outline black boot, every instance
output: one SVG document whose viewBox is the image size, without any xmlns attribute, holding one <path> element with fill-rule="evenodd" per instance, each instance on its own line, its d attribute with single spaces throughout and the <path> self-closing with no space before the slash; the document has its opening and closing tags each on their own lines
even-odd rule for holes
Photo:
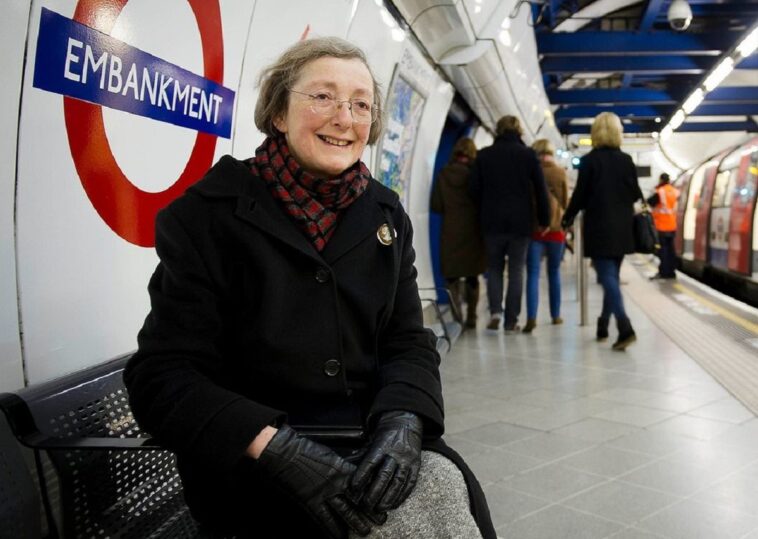
<svg viewBox="0 0 758 539">
<path fill-rule="evenodd" d="M 463 284 L 460 280 L 448 281 L 449 296 L 451 304 L 451 309 L 454 320 L 463 325 L 462 306 L 462 302 L 461 300 Z"/>
<path fill-rule="evenodd" d="M 477 281 L 476 285 L 465 284 L 465 299 L 467 306 L 467 313 L 465 327 L 471 329 L 475 329 L 477 321 L 477 306 L 479 298 L 479 285 Z"/>
<path fill-rule="evenodd" d="M 620 320 L 617 320 L 617 324 L 619 335 L 617 340 L 612 347 L 615 350 L 622 351 L 636 340 L 636 335 L 631 325 L 630 320 L 628 318 Z"/>
<path fill-rule="evenodd" d="M 596 339 L 599 343 L 605 341 L 609 336 L 608 328 L 609 320 L 598 316 L 597 323 Z"/>
</svg>

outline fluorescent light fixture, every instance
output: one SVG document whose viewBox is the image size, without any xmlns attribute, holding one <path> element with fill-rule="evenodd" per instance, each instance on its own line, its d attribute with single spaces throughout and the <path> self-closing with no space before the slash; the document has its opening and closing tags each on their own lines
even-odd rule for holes
<svg viewBox="0 0 758 539">
<path fill-rule="evenodd" d="M 684 122 L 685 116 L 685 112 L 680 108 L 674 115 L 671 120 L 668 126 L 673 130 L 677 129 Z"/>
<path fill-rule="evenodd" d="M 704 98 L 705 94 L 702 88 L 698 88 L 689 96 L 682 106 L 683 111 L 687 114 L 689 114 L 695 110 L 702 102 Z"/>
<path fill-rule="evenodd" d="M 731 73 L 734 68 L 734 59 L 731 57 L 726 57 L 721 62 L 710 74 L 706 79 L 703 85 L 706 91 L 709 92 L 715 88 Z"/>
<path fill-rule="evenodd" d="M 756 27 L 738 46 L 736 50 L 743 58 L 750 56 L 758 47 L 758 27 Z"/>
</svg>

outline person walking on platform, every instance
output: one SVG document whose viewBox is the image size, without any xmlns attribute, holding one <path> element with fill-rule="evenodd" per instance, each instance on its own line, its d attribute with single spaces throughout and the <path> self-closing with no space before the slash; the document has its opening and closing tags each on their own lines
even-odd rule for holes
<svg viewBox="0 0 758 539">
<path fill-rule="evenodd" d="M 534 212 L 536 207 L 536 221 L 543 230 L 549 226 L 550 210 L 546 185 L 536 153 L 521 140 L 522 130 L 518 117 L 504 116 L 496 123 L 496 139 L 492 145 L 480 151 L 474 164 L 471 183 L 472 195 L 479 209 L 488 262 L 487 292 L 491 317 L 487 329 L 498 330 L 503 316 L 503 274 L 506 256 L 508 260 L 508 283 L 505 301 L 504 329 L 507 333 L 520 330 L 517 323 L 520 312 L 526 254 L 535 219 Z"/>
<path fill-rule="evenodd" d="M 542 254 L 546 252 L 550 313 L 553 325 L 557 325 L 563 322 L 560 316 L 561 296 L 561 288 L 560 265 L 562 260 L 566 234 L 561 225 L 561 221 L 568 202 L 568 187 L 566 170 L 554 161 L 555 148 L 551 142 L 546 139 L 539 139 L 533 143 L 532 147 L 538 155 L 547 187 L 550 206 L 550 223 L 547 231 L 535 227 L 527 252 L 527 278 L 526 291 L 527 321 L 523 331 L 530 334 L 536 326 L 539 297 L 539 285 Z"/>
<path fill-rule="evenodd" d="M 477 307 L 479 296 L 479 274 L 484 272 L 486 265 L 485 251 L 476 208 L 470 194 L 470 184 L 471 166 L 476 156 L 476 146 L 471 138 L 461 138 L 454 145 L 449 163 L 441 169 L 432 193 L 431 210 L 442 215 L 442 225 L 440 254 L 442 271 L 448 285 L 455 315 L 462 324 L 462 295 L 465 299 L 467 312 L 465 322 L 465 328 L 475 328 L 477 319 Z"/>
<path fill-rule="evenodd" d="M 138 337 L 138 349 L 123 372 L 135 418 L 160 444 L 176 453 L 186 499 L 193 515 L 211 536 L 341 538 L 354 534 L 383 538 L 406 536 L 496 537 L 482 489 L 465 462 L 441 438 L 444 428 L 438 354 L 433 333 L 424 327 L 414 265 L 411 222 L 395 193 L 374 180 L 361 158 L 367 145 L 377 141 L 381 132 L 381 92 L 362 50 L 340 38 L 314 38 L 297 42 L 261 73 L 254 123 L 267 136 L 252 158 L 241 161 L 226 155 L 203 178 L 158 214 L 156 225 L 156 250 L 160 260 L 148 286 L 152 308 Z"/>
<path fill-rule="evenodd" d="M 612 349 L 623 350 L 637 339 L 625 310 L 620 285 L 619 273 L 624 254 L 634 253 L 633 223 L 635 201 L 643 199 L 638 182 L 635 164 L 630 156 L 620 150 L 623 128 L 618 116 L 610 112 L 602 112 L 595 118 L 591 128 L 591 134 L 593 149 L 581 159 L 577 183 L 564 216 L 562 225 L 564 229 L 570 227 L 579 210 L 584 210 L 583 229 L 584 256 L 591 258 L 604 292 L 602 312 L 597 321 L 597 341 L 608 339 L 608 327 L 611 314 L 615 316 L 619 333 Z"/>
<path fill-rule="evenodd" d="M 674 240 L 677 228 L 676 217 L 676 211 L 679 194 L 679 190 L 670 185 L 670 176 L 666 173 L 662 173 L 659 178 L 659 182 L 653 195 L 646 200 L 652 208 L 652 214 L 655 226 L 659 236 L 660 248 L 658 255 L 660 260 L 659 272 L 650 279 L 675 279 L 676 256 L 674 246 Z"/>
</svg>

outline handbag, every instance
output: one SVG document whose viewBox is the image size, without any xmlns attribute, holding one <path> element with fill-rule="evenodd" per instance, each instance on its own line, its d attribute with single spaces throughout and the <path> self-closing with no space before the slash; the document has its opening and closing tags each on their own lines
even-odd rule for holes
<svg viewBox="0 0 758 539">
<path fill-rule="evenodd" d="M 654 254 L 660 247 L 658 235 L 652 216 L 646 204 L 642 210 L 634 215 L 633 224 L 634 248 L 636 253 L 649 254 Z"/>
</svg>

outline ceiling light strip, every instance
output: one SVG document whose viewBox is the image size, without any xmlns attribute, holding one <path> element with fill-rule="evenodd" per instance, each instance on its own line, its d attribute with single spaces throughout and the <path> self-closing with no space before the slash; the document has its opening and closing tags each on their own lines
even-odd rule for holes
<svg viewBox="0 0 758 539">
<path fill-rule="evenodd" d="M 707 93 L 715 89 L 732 71 L 742 60 L 750 56 L 758 47 L 758 24 L 756 24 L 737 45 L 726 54 L 714 69 L 712 69 L 698 86 L 685 100 L 680 108 L 676 110 L 665 127 L 660 131 L 660 139 L 664 140 L 683 124 L 686 117 L 694 111 L 703 101 Z"/>
</svg>

